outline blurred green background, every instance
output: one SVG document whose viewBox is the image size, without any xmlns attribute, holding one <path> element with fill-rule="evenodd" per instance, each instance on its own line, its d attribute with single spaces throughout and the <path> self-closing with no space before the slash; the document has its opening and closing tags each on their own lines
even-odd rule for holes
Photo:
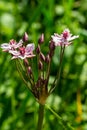
<svg viewBox="0 0 87 130">
<path fill-rule="evenodd" d="M 79 35 L 79 39 L 76 39 L 72 45 L 66 48 L 64 57 L 61 77 L 59 85 L 55 90 L 49 97 L 46 103 L 53 109 L 67 122 L 69 121 L 73 127 L 77 130 L 87 130 L 87 0 L 29 0 L 0 0 L 0 43 L 8 43 L 11 38 L 18 40 L 21 38 L 25 31 L 29 34 L 29 42 L 33 42 L 37 45 L 38 38 L 42 32 L 45 34 L 45 43 L 43 49 L 43 53 L 47 53 L 49 42 L 51 36 L 54 32 L 61 33 L 65 28 L 69 28 L 74 35 Z M 16 69 L 14 61 L 10 60 L 11 56 L 6 53 L 3 53 L 0 48 L 0 130 L 35 130 L 37 124 L 38 104 L 32 94 L 27 90 Z M 43 130 L 64 130 L 63 126 L 59 122 L 59 121 L 49 110 L 45 109 L 45 113 L 44 126 Z M 58 49 L 56 49 L 55 53 L 51 67 L 51 71 L 50 82 L 51 83 L 55 76 L 58 68 L 59 61 L 58 56 L 59 56 Z M 68 128 L 65 129 L 68 130 Z"/>
</svg>

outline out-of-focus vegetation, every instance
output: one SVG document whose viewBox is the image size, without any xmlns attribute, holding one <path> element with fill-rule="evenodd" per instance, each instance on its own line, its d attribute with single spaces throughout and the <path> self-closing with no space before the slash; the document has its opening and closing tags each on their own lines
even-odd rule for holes
<svg viewBox="0 0 87 130">
<path fill-rule="evenodd" d="M 49 97 L 46 103 L 53 108 L 65 121 L 69 121 L 73 127 L 77 130 L 87 130 L 87 0 L 60 0 L 62 1 L 54 0 L 0 0 L 0 43 L 10 42 L 9 41 L 11 38 L 19 40 L 22 35 L 23 35 L 25 31 L 29 34 L 29 38 L 30 42 L 34 42 L 37 45 L 38 38 L 42 32 L 45 34 L 45 43 L 43 49 L 44 53 L 47 53 L 50 37 L 54 32 L 61 33 L 62 30 L 68 27 L 71 31 L 75 35 L 79 34 L 79 39 L 76 39 L 72 45 L 66 48 L 63 64 L 61 77 L 59 85 L 55 90 Z M 38 104 L 35 100 L 32 94 L 28 91 L 20 77 L 15 66 L 14 60 L 10 60 L 10 56 L 0 50 L 0 130 L 35 130 L 36 126 L 38 109 Z M 44 126 L 43 130 L 62 130 L 64 129 L 55 116 L 49 110 L 45 109 L 45 115 Z M 58 48 L 57 48 L 54 56 L 51 68 L 51 72 L 50 83 L 52 82 L 57 71 L 59 62 L 58 55 Z"/>
</svg>

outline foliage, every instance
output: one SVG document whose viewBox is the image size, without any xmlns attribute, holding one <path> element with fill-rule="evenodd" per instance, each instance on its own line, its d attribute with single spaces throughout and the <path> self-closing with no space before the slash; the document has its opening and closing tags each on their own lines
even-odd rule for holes
<svg viewBox="0 0 87 130">
<path fill-rule="evenodd" d="M 79 34 L 80 38 L 77 40 L 70 46 L 65 50 L 65 53 L 62 68 L 62 73 L 59 85 L 55 90 L 50 96 L 47 101 L 47 104 L 57 112 L 62 118 L 65 122 L 69 122 L 75 129 L 87 130 L 87 107 L 86 109 L 87 103 L 87 38 L 86 40 L 87 34 L 87 0 L 77 0 L 79 1 L 71 0 L 63 1 L 51 0 L 46 0 L 48 1 L 43 0 L 39 1 L 40 0 L 11 0 L 5 1 L 7 0 L 1 0 L 0 3 L 0 43 L 4 43 L 8 41 L 12 38 L 19 40 L 22 35 L 23 35 L 25 31 L 28 32 L 30 42 L 34 41 L 37 46 L 37 40 L 41 33 L 45 33 L 45 39 L 47 39 L 46 43 L 44 44 L 42 48 L 45 54 L 47 53 L 49 42 L 50 36 L 55 32 L 59 33 L 66 28 L 70 28 L 71 32 L 75 34 Z M 28 129 L 33 130 L 36 128 L 38 105 L 35 100 L 31 93 L 29 92 L 24 84 L 20 78 L 18 73 L 16 69 L 14 61 L 10 61 L 9 55 L 5 54 L 0 50 L 0 126 L 1 130 L 26 130 Z M 45 113 L 44 127 L 43 130 L 63 130 L 64 128 L 54 114 L 46 108 Z M 51 68 L 50 84 L 55 77 L 57 70 L 57 64 L 59 63 L 58 54 L 58 48 L 57 48 L 54 55 Z"/>
</svg>

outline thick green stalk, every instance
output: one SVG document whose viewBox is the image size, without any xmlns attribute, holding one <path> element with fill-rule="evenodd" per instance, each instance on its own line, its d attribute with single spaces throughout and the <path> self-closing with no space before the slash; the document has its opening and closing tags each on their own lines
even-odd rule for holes
<svg viewBox="0 0 87 130">
<path fill-rule="evenodd" d="M 42 130 L 43 123 L 44 113 L 44 105 L 39 104 L 39 108 L 38 117 L 37 130 Z"/>
</svg>

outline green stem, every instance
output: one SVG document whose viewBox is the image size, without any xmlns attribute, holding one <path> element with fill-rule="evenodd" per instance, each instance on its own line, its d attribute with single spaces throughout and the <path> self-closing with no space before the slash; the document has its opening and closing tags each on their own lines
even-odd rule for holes
<svg viewBox="0 0 87 130">
<path fill-rule="evenodd" d="M 57 74 L 52 85 L 50 91 L 49 89 L 49 93 L 52 93 L 54 89 L 55 89 L 59 82 L 60 78 L 61 71 L 63 58 L 64 54 L 65 46 L 63 47 L 61 47 L 60 57 L 59 70 L 57 73 Z"/>
<path fill-rule="evenodd" d="M 28 84 L 28 83 L 25 79 L 18 65 L 19 61 L 18 63 L 17 60 L 15 61 L 18 72 L 21 78 L 25 84 L 27 88 L 31 91 L 31 89 L 29 85 Z"/>
<path fill-rule="evenodd" d="M 51 62 L 52 58 L 50 58 L 50 59 L 47 70 L 47 75 L 46 80 L 47 78 L 46 88 L 46 90 L 48 85 L 50 73 Z"/>
<path fill-rule="evenodd" d="M 44 113 L 44 105 L 39 104 L 39 108 L 38 117 L 37 130 L 42 130 L 43 123 Z"/>
<path fill-rule="evenodd" d="M 24 78 L 18 66 L 18 64 L 16 60 L 16 66 L 18 71 L 21 78 L 24 82 L 27 86 L 27 82 Z"/>
<path fill-rule="evenodd" d="M 61 47 L 61 51 L 60 60 L 59 71 L 57 75 L 57 80 L 56 85 L 58 85 L 60 78 L 61 71 L 62 67 L 62 63 L 64 54 L 65 46 L 62 48 Z"/>
</svg>

